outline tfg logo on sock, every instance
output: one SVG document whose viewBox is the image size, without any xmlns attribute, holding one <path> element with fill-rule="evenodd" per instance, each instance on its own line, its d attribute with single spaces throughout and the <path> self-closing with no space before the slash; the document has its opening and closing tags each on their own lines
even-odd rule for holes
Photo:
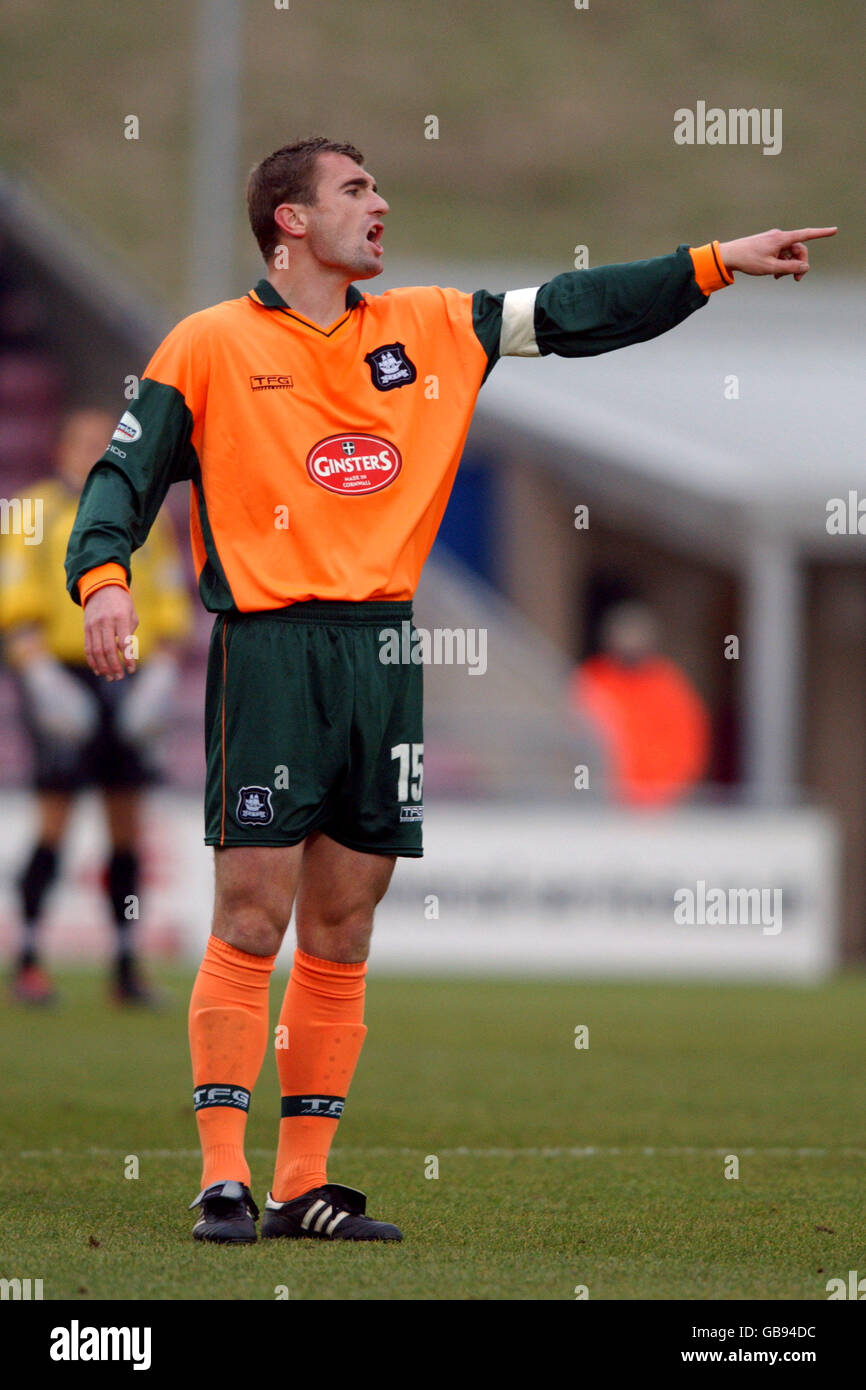
<svg viewBox="0 0 866 1390">
<path fill-rule="evenodd" d="M 223 1107 L 238 1108 L 245 1111 L 249 1111 L 250 1101 L 250 1092 L 245 1088 L 228 1084 L 213 1084 L 196 1087 L 193 1093 L 194 1107 L 196 1111 L 206 1108 L 215 1107 Z"/>
<path fill-rule="evenodd" d="M 281 1118 L 315 1116 L 333 1119 L 338 1119 L 342 1116 L 345 1104 L 345 1097 L 325 1095 L 315 1096 L 281 1096 Z"/>
</svg>

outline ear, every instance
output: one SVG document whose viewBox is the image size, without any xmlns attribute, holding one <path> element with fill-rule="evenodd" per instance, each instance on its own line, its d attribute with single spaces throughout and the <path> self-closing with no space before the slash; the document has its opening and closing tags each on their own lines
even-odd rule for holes
<svg viewBox="0 0 866 1390">
<path fill-rule="evenodd" d="M 274 222 L 281 232 L 288 236 L 299 238 L 305 235 L 307 228 L 307 217 L 306 210 L 302 204 L 291 204 L 285 203 L 277 206 L 274 212 Z"/>
</svg>

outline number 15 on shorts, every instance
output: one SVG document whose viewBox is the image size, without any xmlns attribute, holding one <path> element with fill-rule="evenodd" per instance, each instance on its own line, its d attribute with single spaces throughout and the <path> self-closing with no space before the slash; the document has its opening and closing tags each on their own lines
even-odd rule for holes
<svg viewBox="0 0 866 1390">
<path fill-rule="evenodd" d="M 405 803 L 409 801 L 420 802 L 422 798 L 423 782 L 423 743 L 402 743 L 391 747 L 391 760 L 399 760 L 397 798 L 398 802 Z"/>
</svg>

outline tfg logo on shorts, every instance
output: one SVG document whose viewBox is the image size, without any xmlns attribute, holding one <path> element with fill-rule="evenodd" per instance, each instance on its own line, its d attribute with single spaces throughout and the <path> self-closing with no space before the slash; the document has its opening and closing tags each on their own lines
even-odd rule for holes
<svg viewBox="0 0 866 1390">
<path fill-rule="evenodd" d="M 194 1107 L 196 1111 L 207 1108 L 218 1107 L 238 1108 L 245 1111 L 249 1111 L 250 1101 L 250 1091 L 242 1087 L 229 1084 L 223 1083 L 203 1085 L 195 1088 L 193 1093 Z"/>
<path fill-rule="evenodd" d="M 310 450 L 306 463 L 308 474 L 316 483 L 330 492 L 342 495 L 369 495 L 380 491 L 391 484 L 399 475 L 402 465 L 401 454 L 395 445 L 377 436 L 351 433 L 341 433 L 324 438 Z"/>
<path fill-rule="evenodd" d="M 263 786 L 245 786 L 240 788 L 236 816 L 238 823 L 243 825 L 264 826 L 269 824 L 273 821 L 274 815 L 271 800 L 271 789 Z"/>
</svg>

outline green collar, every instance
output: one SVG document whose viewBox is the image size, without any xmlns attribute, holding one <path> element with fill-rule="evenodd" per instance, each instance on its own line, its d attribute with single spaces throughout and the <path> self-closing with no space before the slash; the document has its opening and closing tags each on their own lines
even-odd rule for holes
<svg viewBox="0 0 866 1390">
<path fill-rule="evenodd" d="M 287 309 L 291 308 L 274 287 L 266 278 L 261 278 L 254 287 L 256 294 L 264 307 L 269 308 Z M 346 294 L 345 306 L 347 310 L 352 308 L 363 300 L 363 294 L 353 285 L 349 285 Z"/>
</svg>

